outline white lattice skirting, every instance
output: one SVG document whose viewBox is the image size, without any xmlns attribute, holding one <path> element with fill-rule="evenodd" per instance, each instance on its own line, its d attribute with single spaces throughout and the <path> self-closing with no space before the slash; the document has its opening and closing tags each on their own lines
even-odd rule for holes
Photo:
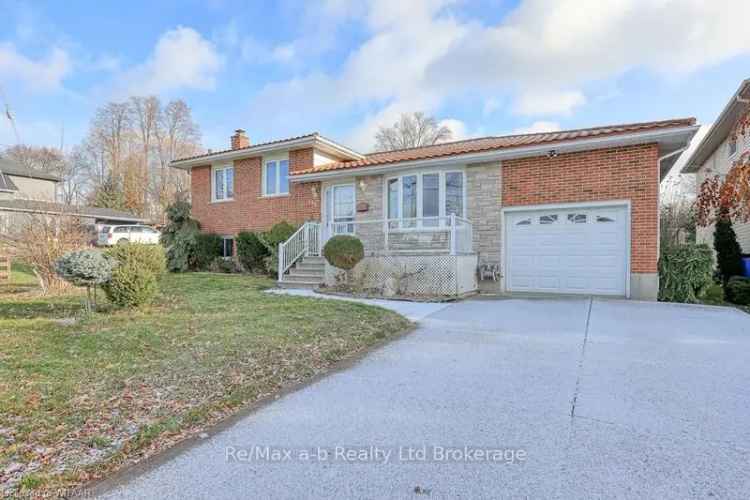
<svg viewBox="0 0 750 500">
<path fill-rule="evenodd" d="M 428 256 L 378 256 L 366 257 L 353 269 L 351 284 L 359 288 L 378 291 L 386 296 L 402 295 L 423 296 L 459 296 L 477 290 L 478 285 L 476 276 L 477 262 L 477 255 L 440 255 Z M 333 286 L 340 282 L 343 272 L 326 263 L 326 285 Z"/>
</svg>

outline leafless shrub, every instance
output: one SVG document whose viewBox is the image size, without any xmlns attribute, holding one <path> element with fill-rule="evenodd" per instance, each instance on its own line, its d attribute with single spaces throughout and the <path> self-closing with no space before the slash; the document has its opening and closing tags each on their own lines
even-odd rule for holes
<svg viewBox="0 0 750 500">
<path fill-rule="evenodd" d="M 13 254 L 15 259 L 26 264 L 31 268 L 38 280 L 43 294 L 63 289 L 69 286 L 55 273 L 55 261 L 68 251 L 86 248 L 89 237 L 78 218 L 67 214 L 56 215 L 38 214 L 29 214 L 18 218 L 19 227 L 12 233 L 0 235 L 0 252 L 5 252 Z"/>
</svg>

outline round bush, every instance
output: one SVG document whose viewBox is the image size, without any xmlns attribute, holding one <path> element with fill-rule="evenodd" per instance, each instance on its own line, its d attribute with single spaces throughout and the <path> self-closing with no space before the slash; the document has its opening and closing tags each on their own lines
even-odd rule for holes
<svg viewBox="0 0 750 500">
<path fill-rule="evenodd" d="M 56 261 L 55 266 L 56 273 L 64 280 L 77 286 L 94 286 L 103 284 L 111 279 L 113 268 L 117 263 L 107 255 L 97 250 L 83 250 L 79 251 L 68 252 Z"/>
<path fill-rule="evenodd" d="M 265 270 L 264 264 L 264 260 L 270 253 L 266 246 L 256 233 L 250 232 L 240 232 L 237 236 L 236 240 L 237 250 L 237 254 L 239 261 L 247 271 L 254 271 Z"/>
<path fill-rule="evenodd" d="M 159 245 L 151 245 L 133 243 L 126 245 L 117 245 L 108 249 L 106 254 L 122 265 L 131 262 L 137 263 L 151 272 L 155 278 L 160 279 L 166 272 L 166 256 L 164 248 Z"/>
<path fill-rule="evenodd" d="M 286 241 L 297 231 L 297 227 L 285 221 L 283 221 L 276 224 L 267 232 L 263 233 L 262 237 L 269 246 L 275 250 L 277 250 L 279 244 Z"/>
<path fill-rule="evenodd" d="M 337 235 L 328 240 L 323 249 L 323 254 L 329 264 L 341 269 L 348 271 L 354 268 L 364 257 L 364 248 L 362 243 L 357 237 L 346 235 Z"/>
<path fill-rule="evenodd" d="M 153 273 L 135 261 L 130 261 L 117 266 L 113 271 L 111 280 L 104 287 L 105 293 L 111 302 L 122 307 L 138 307 L 151 302 L 158 291 L 157 280 Z"/>
</svg>

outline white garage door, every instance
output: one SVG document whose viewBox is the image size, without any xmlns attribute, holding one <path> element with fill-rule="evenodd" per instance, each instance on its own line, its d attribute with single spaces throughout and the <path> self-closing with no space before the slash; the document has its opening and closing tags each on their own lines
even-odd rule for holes
<svg viewBox="0 0 750 500">
<path fill-rule="evenodd" d="M 573 208 L 506 212 L 505 216 L 507 244 L 506 277 L 506 287 L 508 291 L 527 292 L 573 293 L 605 295 L 625 295 L 628 269 L 628 211 L 626 205 L 597 208 Z"/>
</svg>

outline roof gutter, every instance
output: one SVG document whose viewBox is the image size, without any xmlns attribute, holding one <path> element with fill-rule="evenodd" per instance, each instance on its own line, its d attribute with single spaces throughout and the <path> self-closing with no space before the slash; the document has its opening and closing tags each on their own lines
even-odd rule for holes
<svg viewBox="0 0 750 500">
<path fill-rule="evenodd" d="M 142 218 L 114 216 L 110 216 L 91 214 L 76 212 L 71 212 L 48 210 L 39 210 L 4 206 L 0 206 L 0 211 L 6 211 L 30 213 L 53 215 L 67 215 L 77 217 L 84 217 L 98 219 L 102 219 L 118 221 L 125 221 L 142 222 L 146 220 Z"/>
<path fill-rule="evenodd" d="M 689 140 L 701 126 L 693 125 L 682 127 L 596 138 L 538 145 L 510 148 L 476 153 L 472 153 L 420 160 L 397 162 L 367 167 L 356 167 L 294 175 L 290 175 L 290 182 L 308 182 L 355 175 L 375 174 L 380 172 L 402 170 L 411 168 L 441 165 L 476 163 L 545 155 L 551 151 L 559 153 L 577 152 L 594 149 L 641 144 L 651 142 L 658 142 L 662 139 L 682 134 Z"/>
<path fill-rule="evenodd" d="M 732 97 L 712 125 L 710 129 L 704 136 L 700 143 L 693 152 L 680 173 L 695 173 L 703 164 L 694 164 L 694 160 L 705 146 L 713 141 L 719 127 L 727 118 L 727 116 L 731 111 L 735 103 L 750 104 L 750 99 L 741 97 L 742 94 L 750 84 L 750 78 L 743 81 L 739 88 Z M 717 149 L 714 147 L 711 153 Z"/>
</svg>

